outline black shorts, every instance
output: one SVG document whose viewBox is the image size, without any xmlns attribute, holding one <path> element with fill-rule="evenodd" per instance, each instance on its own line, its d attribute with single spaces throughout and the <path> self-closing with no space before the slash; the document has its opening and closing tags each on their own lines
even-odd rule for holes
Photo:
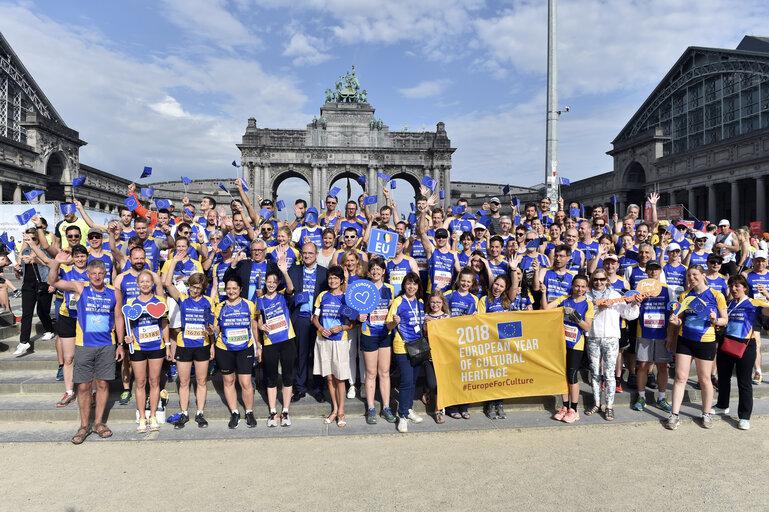
<svg viewBox="0 0 769 512">
<path fill-rule="evenodd" d="M 235 373 L 239 375 L 251 375 L 253 367 L 254 357 L 254 347 L 252 346 L 238 351 L 229 351 L 216 347 L 215 350 L 217 367 L 223 375 Z"/>
<path fill-rule="evenodd" d="M 627 334 L 627 345 L 624 349 L 625 353 L 630 354 L 636 354 L 636 337 L 635 335 L 637 331 L 638 321 L 637 319 L 627 321 L 627 326 L 624 330 Z"/>
<path fill-rule="evenodd" d="M 578 372 L 581 366 L 584 353 L 584 350 L 579 350 L 571 349 L 567 347 L 566 352 L 566 367 L 567 379 L 569 384 L 578 384 Z"/>
<path fill-rule="evenodd" d="M 76 333 L 77 319 L 75 318 L 63 316 L 60 315 L 56 321 L 57 333 L 60 338 L 76 338 Z"/>
<path fill-rule="evenodd" d="M 676 354 L 679 354 L 691 356 L 697 359 L 712 361 L 715 359 L 718 344 L 715 342 L 705 342 L 693 341 L 679 336 L 676 348 Z"/>
<path fill-rule="evenodd" d="M 175 355 L 175 359 L 177 362 L 208 361 L 210 360 L 210 346 L 196 347 L 181 347 L 177 346 Z"/>
<path fill-rule="evenodd" d="M 379 336 L 371 336 L 363 334 L 360 335 L 360 349 L 364 352 L 375 352 L 381 348 L 392 348 L 393 337 L 390 333 Z"/>
<path fill-rule="evenodd" d="M 135 350 L 131 355 L 129 352 L 130 360 L 133 362 L 139 362 L 151 359 L 161 359 L 165 358 L 166 354 L 166 349 L 150 350 L 149 351 Z"/>
</svg>

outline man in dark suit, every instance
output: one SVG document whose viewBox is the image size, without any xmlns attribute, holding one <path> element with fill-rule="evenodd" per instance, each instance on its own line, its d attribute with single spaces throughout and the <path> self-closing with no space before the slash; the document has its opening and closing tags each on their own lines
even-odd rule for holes
<svg viewBox="0 0 769 512">
<path fill-rule="evenodd" d="M 281 275 L 275 263 L 270 260 L 266 260 L 266 242 L 260 238 L 253 241 L 250 246 L 250 258 L 241 256 L 242 259 L 232 265 L 225 271 L 224 278 L 225 282 L 230 276 L 235 275 L 239 276 L 243 285 L 240 297 L 256 302 L 255 295 L 256 290 L 263 287 L 265 278 L 268 272 L 274 271 Z"/>
<path fill-rule="evenodd" d="M 296 334 L 298 351 L 297 366 L 297 373 L 292 402 L 298 401 L 306 395 L 308 387 L 308 376 L 312 380 L 310 392 L 318 402 L 322 402 L 325 398 L 322 391 L 323 380 L 320 376 L 312 375 L 312 369 L 309 365 L 310 358 L 314 351 L 316 336 L 316 329 L 311 323 L 315 300 L 321 292 L 328 289 L 327 282 L 327 269 L 317 263 L 317 247 L 309 242 L 303 245 L 301 253 L 303 264 L 299 266 L 295 265 L 290 267 L 288 272 L 295 289 L 293 300 L 288 300 L 292 325 Z"/>
</svg>

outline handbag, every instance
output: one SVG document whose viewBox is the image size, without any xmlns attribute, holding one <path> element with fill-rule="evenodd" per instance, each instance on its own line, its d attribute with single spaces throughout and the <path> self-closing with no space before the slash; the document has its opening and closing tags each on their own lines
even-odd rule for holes
<svg viewBox="0 0 769 512">
<path fill-rule="evenodd" d="M 737 359 L 741 359 L 751 339 L 742 339 L 725 336 L 721 344 L 720 349 L 722 352 Z"/>
<path fill-rule="evenodd" d="M 412 366 L 413 367 L 419 366 L 430 358 L 431 352 L 430 346 L 427 338 L 423 336 L 413 341 L 405 344 L 407 353 Z"/>
</svg>

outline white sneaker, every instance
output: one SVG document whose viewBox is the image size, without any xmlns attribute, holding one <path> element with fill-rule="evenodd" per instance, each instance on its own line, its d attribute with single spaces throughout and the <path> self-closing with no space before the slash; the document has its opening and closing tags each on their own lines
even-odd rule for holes
<svg viewBox="0 0 769 512">
<path fill-rule="evenodd" d="M 746 419 L 740 419 L 738 423 L 738 429 L 743 430 L 749 430 L 750 428 L 750 421 Z"/>
<path fill-rule="evenodd" d="M 409 409 L 407 417 L 409 420 L 417 424 L 423 422 L 423 418 L 413 411 L 413 409 Z"/>
<path fill-rule="evenodd" d="M 401 433 L 405 433 L 408 432 L 408 420 L 407 418 L 399 417 L 398 420 L 397 427 L 397 431 Z"/>
<path fill-rule="evenodd" d="M 14 356 L 20 356 L 24 354 L 31 348 L 31 344 L 29 343 L 20 342 L 17 347 L 15 351 L 13 353 Z"/>
<path fill-rule="evenodd" d="M 729 414 L 730 412 L 730 408 L 728 408 L 712 407 L 712 411 L 711 409 L 712 414 L 717 415 L 725 416 Z"/>
<path fill-rule="evenodd" d="M 55 334 L 54 333 L 49 331 L 44 333 L 41 338 L 43 340 L 50 340 L 54 338 L 55 336 Z"/>
<path fill-rule="evenodd" d="M 353 385 L 351 385 L 346 395 L 348 399 L 354 399 L 356 395 L 356 387 Z"/>
</svg>

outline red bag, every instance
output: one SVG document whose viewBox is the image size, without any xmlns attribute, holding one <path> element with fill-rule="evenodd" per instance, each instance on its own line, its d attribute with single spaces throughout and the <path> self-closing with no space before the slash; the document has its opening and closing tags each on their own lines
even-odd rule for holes
<svg viewBox="0 0 769 512">
<path fill-rule="evenodd" d="M 722 352 L 733 357 L 740 360 L 743 356 L 748 344 L 752 340 L 748 339 L 743 340 L 738 338 L 737 339 L 728 337 L 725 336 L 720 348 Z"/>
</svg>

